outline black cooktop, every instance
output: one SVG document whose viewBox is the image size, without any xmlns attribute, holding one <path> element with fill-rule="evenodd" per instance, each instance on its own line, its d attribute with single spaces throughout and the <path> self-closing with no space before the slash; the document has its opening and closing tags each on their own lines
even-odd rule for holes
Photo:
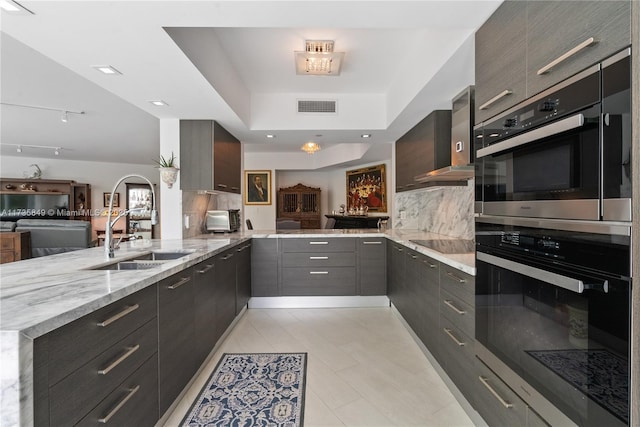
<svg viewBox="0 0 640 427">
<path fill-rule="evenodd" d="M 409 240 L 412 242 L 444 254 L 456 254 L 473 253 L 475 250 L 475 244 L 473 240 L 447 239 L 436 239 L 432 240 Z"/>
</svg>

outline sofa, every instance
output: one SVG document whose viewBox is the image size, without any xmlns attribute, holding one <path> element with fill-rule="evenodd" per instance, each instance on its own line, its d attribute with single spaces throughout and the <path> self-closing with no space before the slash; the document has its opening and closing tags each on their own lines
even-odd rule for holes
<svg viewBox="0 0 640 427">
<path fill-rule="evenodd" d="M 91 223 L 87 221 L 67 220 L 25 219 L 21 219 L 17 221 L 15 231 L 29 231 L 31 238 L 31 253 L 32 257 L 37 257 L 88 248 L 92 245 L 91 238 Z"/>
</svg>

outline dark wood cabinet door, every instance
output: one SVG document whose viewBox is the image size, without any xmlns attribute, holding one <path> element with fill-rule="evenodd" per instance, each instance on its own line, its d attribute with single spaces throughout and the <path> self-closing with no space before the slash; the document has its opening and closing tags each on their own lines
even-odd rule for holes
<svg viewBox="0 0 640 427">
<path fill-rule="evenodd" d="M 258 297 L 279 296 L 278 283 L 278 243 L 281 239 L 259 238 L 253 238 L 251 249 L 251 296 Z"/>
<path fill-rule="evenodd" d="M 358 291 L 360 295 L 386 295 L 387 291 L 387 239 L 383 237 L 381 238 L 358 238 Z"/>
<path fill-rule="evenodd" d="M 216 322 L 215 320 L 216 332 L 216 341 L 222 336 L 235 317 L 236 307 L 236 269 L 237 261 L 236 250 L 232 248 L 220 254 L 215 257 L 216 268 L 215 279 L 216 287 L 215 304 Z"/>
<path fill-rule="evenodd" d="M 194 266 L 193 273 L 195 291 L 195 331 L 196 341 L 194 345 L 197 355 L 198 363 L 204 361 L 214 347 L 218 338 L 215 325 L 216 317 L 216 300 L 215 263 L 213 257 Z"/>
<path fill-rule="evenodd" d="M 180 120 L 180 155 L 179 159 L 180 171 L 180 189 L 193 191 L 200 190 L 213 190 L 213 128 L 212 121 L 208 120 Z"/>
<path fill-rule="evenodd" d="M 236 253 L 238 257 L 236 267 L 236 310 L 235 314 L 238 315 L 244 307 L 246 307 L 251 296 L 251 256 L 252 244 L 251 241 L 245 242 L 236 247 Z"/>
<path fill-rule="evenodd" d="M 214 190 L 229 192 L 239 194 L 241 190 L 241 145 L 239 141 L 218 123 L 214 121 L 213 128 L 213 157 L 214 165 L 213 174 Z"/>
</svg>

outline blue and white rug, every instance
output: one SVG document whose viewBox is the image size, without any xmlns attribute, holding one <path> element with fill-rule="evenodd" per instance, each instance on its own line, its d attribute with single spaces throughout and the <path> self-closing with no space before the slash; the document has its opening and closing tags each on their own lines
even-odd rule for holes
<svg viewBox="0 0 640 427">
<path fill-rule="evenodd" d="M 627 360 L 604 349 L 570 349 L 566 350 L 555 350 L 525 351 L 530 355 L 606 409 L 626 423 L 629 421 L 628 390 L 629 383 L 628 366 Z"/>
<path fill-rule="evenodd" d="M 303 425 L 304 394 L 307 357 L 307 353 L 275 353 L 229 354 L 225 353 L 184 419 L 182 423 L 182 427 L 219 426 L 294 427 Z"/>
</svg>

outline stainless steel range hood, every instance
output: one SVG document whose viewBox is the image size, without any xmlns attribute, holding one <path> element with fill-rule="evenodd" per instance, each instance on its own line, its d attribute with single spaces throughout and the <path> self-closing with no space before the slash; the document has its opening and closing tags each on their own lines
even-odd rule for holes
<svg viewBox="0 0 640 427">
<path fill-rule="evenodd" d="M 451 161 L 451 165 L 415 176 L 414 180 L 421 183 L 428 182 L 458 182 L 462 185 L 466 185 L 466 181 L 474 177 L 474 166 L 472 162 L 472 135 L 474 100 L 474 86 L 469 86 L 452 99 Z"/>
</svg>

